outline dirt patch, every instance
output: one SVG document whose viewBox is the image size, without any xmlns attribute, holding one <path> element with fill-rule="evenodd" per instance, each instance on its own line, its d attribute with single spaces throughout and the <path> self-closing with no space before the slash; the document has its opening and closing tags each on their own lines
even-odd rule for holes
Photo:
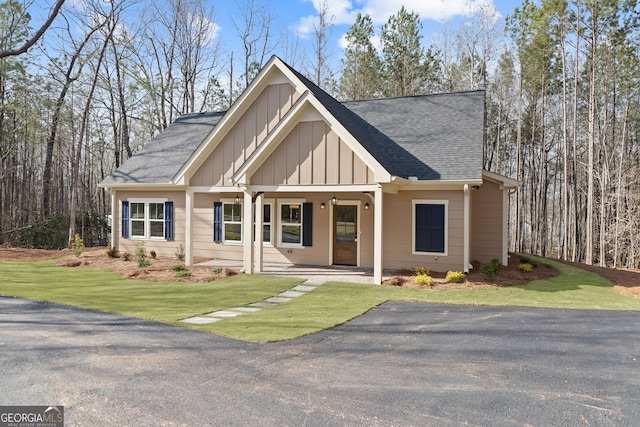
<svg viewBox="0 0 640 427">
<path fill-rule="evenodd" d="M 4 246 L 5 247 L 0 247 L 0 261 L 13 261 L 17 262 L 22 261 L 34 261 L 46 259 L 51 259 L 72 254 L 71 249 L 55 250 L 46 250 L 22 248 L 16 248 Z"/>
<path fill-rule="evenodd" d="M 75 257 L 70 249 L 55 251 L 6 247 L 0 249 L 0 261 L 32 261 L 62 257 L 72 255 L 56 262 L 57 265 L 73 268 L 92 268 L 116 271 L 121 277 L 139 280 L 157 281 L 208 282 L 221 278 L 236 275 L 239 271 L 228 268 L 215 268 L 200 266 L 185 267 L 183 262 L 174 257 L 158 257 L 154 259 L 149 257 L 150 265 L 144 268 L 138 267 L 132 255 L 128 262 L 121 256 L 113 258 L 107 254 L 107 248 L 86 248 L 80 256 Z"/>
<path fill-rule="evenodd" d="M 594 266 L 590 266 L 585 264 L 569 262 L 564 263 L 598 274 L 612 282 L 614 285 L 614 291 L 619 293 L 625 295 L 640 299 L 640 270 L 636 269 L 619 269 Z"/>
<path fill-rule="evenodd" d="M 433 272 L 431 286 L 422 286 L 418 285 L 413 282 L 415 276 L 413 271 L 399 271 L 383 283 L 387 285 L 400 286 L 405 288 L 431 290 L 432 291 L 455 290 L 482 289 L 500 287 L 523 285 L 532 281 L 544 279 L 558 275 L 559 271 L 555 268 L 544 264 L 537 264 L 533 270 L 525 273 L 518 268 L 521 263 L 521 258 L 517 256 L 510 256 L 508 266 L 501 266 L 497 275 L 491 280 L 485 279 L 480 272 L 480 262 L 475 262 L 471 263 L 474 267 L 466 277 L 466 281 L 462 283 L 447 283 L 445 279 L 447 273 L 441 273 Z"/>
</svg>

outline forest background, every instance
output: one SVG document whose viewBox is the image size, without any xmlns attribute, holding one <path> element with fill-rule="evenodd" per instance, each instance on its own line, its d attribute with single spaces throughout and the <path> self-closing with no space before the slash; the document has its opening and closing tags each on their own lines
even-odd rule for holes
<svg viewBox="0 0 640 427">
<path fill-rule="evenodd" d="M 605 266 L 640 268 L 640 26 L 637 0 L 525 0 L 504 17 L 499 14 L 491 1 L 467 2 L 464 16 L 426 39 L 419 14 L 401 6 L 380 24 L 367 13 L 355 14 L 338 50 L 331 42 L 336 18 L 328 0 L 314 0 L 318 13 L 307 20 L 306 34 L 292 34 L 265 0 L 237 0 L 232 4 L 231 28 L 223 39 L 216 23 L 216 1 L 178 0 L 81 0 L 51 2 L 35 26 L 30 16 L 39 4 L 24 0 L 8 0 L 0 4 L 0 244 L 48 248 L 66 247 L 78 233 L 87 245 L 107 244 L 110 196 L 96 185 L 182 113 L 227 110 L 272 54 L 276 54 L 339 100 L 363 99 L 482 89 L 486 91 L 487 115 L 484 168 L 522 181 L 520 189 L 511 196 L 510 250 Z"/>
</svg>

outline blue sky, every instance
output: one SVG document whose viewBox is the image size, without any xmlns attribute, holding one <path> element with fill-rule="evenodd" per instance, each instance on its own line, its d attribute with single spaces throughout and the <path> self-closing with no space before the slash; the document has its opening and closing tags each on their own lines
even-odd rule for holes
<svg viewBox="0 0 640 427">
<path fill-rule="evenodd" d="M 372 16 L 376 29 L 404 5 L 409 10 L 417 12 L 422 18 L 424 42 L 427 46 L 433 43 L 443 31 L 454 29 L 474 7 L 484 7 L 496 11 L 498 29 L 502 32 L 505 17 L 513 12 L 514 8 L 521 4 L 523 0 L 405 0 L 401 2 L 392 0 L 327 0 L 333 26 L 330 33 L 329 45 L 331 61 L 336 67 L 339 62 L 344 44 L 341 40 L 355 19 L 358 12 L 366 13 Z M 232 50 L 236 51 L 236 58 L 243 54 L 233 23 L 233 15 L 237 17 L 238 3 L 243 4 L 252 1 L 257 5 L 267 4 L 274 18 L 274 27 L 277 31 L 278 45 L 274 53 L 288 60 L 287 55 L 283 53 L 284 45 L 289 50 L 297 41 L 298 61 L 304 62 L 303 53 L 312 54 L 311 42 L 313 22 L 317 18 L 321 0 L 201 0 L 215 9 L 216 36 L 221 43 L 225 56 Z M 35 0 L 28 9 L 33 18 L 32 27 L 38 25 L 47 15 L 55 0 Z M 86 0 L 67 0 L 67 7 L 74 7 Z M 145 5 L 154 0 L 140 0 L 138 7 Z M 292 63 L 296 68 L 301 65 Z"/>
<path fill-rule="evenodd" d="M 514 9 L 521 4 L 523 0 L 406 0 L 402 2 L 386 0 L 328 0 L 329 14 L 332 18 L 331 40 L 329 46 L 333 62 L 338 63 L 344 43 L 342 39 L 355 19 L 358 12 L 367 13 L 372 17 L 377 29 L 404 5 L 407 9 L 418 13 L 422 19 L 424 42 L 429 46 L 445 28 L 451 28 L 460 23 L 473 7 L 487 7 L 495 11 L 497 16 L 497 26 L 500 31 L 504 28 L 504 19 L 507 15 L 512 14 Z M 257 3 L 263 2 L 268 3 L 276 21 L 277 26 L 284 35 L 286 44 L 297 37 L 300 49 L 306 49 L 309 53 L 314 21 L 318 15 L 320 0 L 252 0 Z M 216 12 L 216 23 L 219 27 L 219 35 L 227 47 L 233 46 L 234 28 L 231 16 L 238 10 L 234 0 L 213 2 Z"/>
</svg>

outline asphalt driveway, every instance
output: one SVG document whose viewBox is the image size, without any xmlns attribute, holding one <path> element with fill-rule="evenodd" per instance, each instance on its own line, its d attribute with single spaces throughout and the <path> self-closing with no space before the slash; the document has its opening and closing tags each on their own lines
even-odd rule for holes
<svg viewBox="0 0 640 427">
<path fill-rule="evenodd" d="M 178 327 L 22 299 L 0 298 L 0 405 L 65 405 L 66 426 L 255 425 L 327 426 L 350 425 L 493 426 L 640 426 L 640 312 L 625 312 L 455 306 L 418 303 L 389 302 L 336 329 L 284 343 L 259 344 L 236 341 Z"/>
</svg>

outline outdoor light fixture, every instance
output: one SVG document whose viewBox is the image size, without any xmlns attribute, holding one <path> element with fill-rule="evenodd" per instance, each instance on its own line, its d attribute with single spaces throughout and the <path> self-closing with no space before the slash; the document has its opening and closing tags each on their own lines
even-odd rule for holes
<svg viewBox="0 0 640 427">
<path fill-rule="evenodd" d="M 324 210 L 326 206 L 324 202 L 322 204 L 321 202 L 320 208 Z"/>
<path fill-rule="evenodd" d="M 335 192 L 331 200 L 331 204 L 333 205 L 337 205 L 337 199 L 335 195 Z"/>
<path fill-rule="evenodd" d="M 369 210 L 370 205 L 368 204 L 370 203 L 365 203 L 364 208 L 365 210 Z"/>
<path fill-rule="evenodd" d="M 238 194 L 236 194 L 235 200 L 235 204 L 238 205 L 240 204 L 240 199 Z"/>
</svg>

